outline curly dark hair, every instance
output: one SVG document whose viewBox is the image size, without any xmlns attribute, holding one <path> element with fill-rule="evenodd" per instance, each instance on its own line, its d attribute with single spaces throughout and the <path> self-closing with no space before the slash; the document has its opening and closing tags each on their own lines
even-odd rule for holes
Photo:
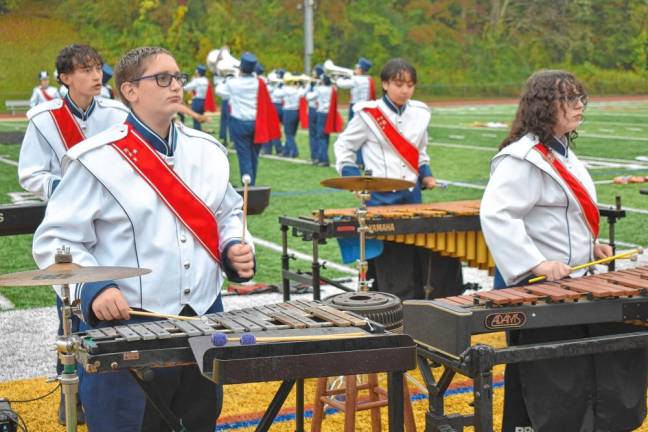
<svg viewBox="0 0 648 432">
<path fill-rule="evenodd" d="M 72 74 L 76 68 L 92 67 L 96 65 L 101 66 L 103 65 L 103 59 L 93 47 L 81 44 L 73 44 L 65 47 L 61 50 L 56 59 L 56 70 L 59 76 L 57 79 L 60 84 L 65 85 L 60 79 L 60 74 Z"/>
<path fill-rule="evenodd" d="M 583 85 L 571 73 L 561 70 L 541 70 L 532 74 L 525 84 L 515 118 L 508 136 L 500 143 L 500 150 L 521 138 L 528 133 L 532 133 L 538 136 L 540 142 L 548 142 L 554 135 L 553 128 L 557 121 L 559 110 L 565 111 L 565 103 L 576 97 L 583 97 L 582 102 L 587 105 L 587 93 Z M 575 130 L 568 135 L 570 142 L 578 136 Z"/>
</svg>

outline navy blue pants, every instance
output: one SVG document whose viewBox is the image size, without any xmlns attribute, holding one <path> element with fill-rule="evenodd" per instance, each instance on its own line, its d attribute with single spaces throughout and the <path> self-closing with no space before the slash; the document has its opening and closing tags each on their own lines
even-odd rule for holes
<svg viewBox="0 0 648 432">
<path fill-rule="evenodd" d="M 230 117 L 230 133 L 238 158 L 240 174 L 241 178 L 245 174 L 249 175 L 251 179 L 250 185 L 255 185 L 258 165 L 258 157 L 261 146 L 254 144 L 255 121 L 251 120 L 240 120 L 234 117 Z"/>
<path fill-rule="evenodd" d="M 329 158 L 328 154 L 329 142 L 330 135 L 324 132 L 325 122 L 326 124 L 327 113 L 318 112 L 316 117 L 317 119 L 317 144 L 316 159 L 321 163 L 329 163 Z"/>
<path fill-rule="evenodd" d="M 193 98 L 191 104 L 191 109 L 195 112 L 200 114 L 204 114 L 204 110 L 205 100 L 204 98 Z M 198 120 L 194 119 L 193 120 L 193 128 L 199 130 L 201 130 L 201 124 Z"/>
<path fill-rule="evenodd" d="M 318 161 L 318 152 L 319 144 L 317 140 L 317 112 L 316 108 L 309 106 L 308 111 L 308 125 L 309 143 L 310 155 L 311 161 L 315 162 Z"/>
<path fill-rule="evenodd" d="M 283 119 L 285 139 L 286 139 L 283 154 L 285 156 L 294 158 L 298 156 L 298 150 L 295 138 L 299 120 L 298 110 L 284 110 L 282 115 Z"/>
<path fill-rule="evenodd" d="M 219 138 L 223 144 L 227 144 L 228 140 L 229 123 L 230 111 L 229 103 L 228 99 L 223 99 L 221 102 L 221 112 L 219 132 Z"/>
<path fill-rule="evenodd" d="M 79 390 L 89 431 L 96 432 L 156 432 L 169 430 L 154 409 L 149 405 L 143 392 L 129 371 L 120 371 L 94 374 L 90 374 L 79 368 L 80 383 Z M 155 388 L 157 396 L 166 402 L 173 413 L 181 419 L 189 431 L 213 432 L 222 406 L 222 387 L 208 380 L 202 376 L 197 366 L 190 366 L 153 369 L 154 377 L 151 383 Z M 133 318 L 127 322 L 121 321 L 102 321 L 99 327 L 113 326 L 154 320 L 149 318 Z M 220 295 L 207 313 L 215 313 L 223 310 L 222 300 Z M 82 321 L 81 330 L 89 328 Z"/>
</svg>

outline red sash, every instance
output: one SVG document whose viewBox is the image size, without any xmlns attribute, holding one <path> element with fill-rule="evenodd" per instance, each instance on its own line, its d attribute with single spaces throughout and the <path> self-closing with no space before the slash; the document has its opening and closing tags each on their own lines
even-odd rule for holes
<svg viewBox="0 0 648 432">
<path fill-rule="evenodd" d="M 46 101 L 50 101 L 53 100 L 53 97 L 52 97 L 47 93 L 46 89 L 42 89 L 42 87 L 40 90 L 43 97 Z"/>
<path fill-rule="evenodd" d="M 158 196 L 202 245 L 214 260 L 220 264 L 221 260 L 219 249 L 219 234 L 217 221 L 214 214 L 193 192 L 167 164 L 164 160 L 154 149 L 127 124 L 129 132 L 124 138 L 111 144 L 144 180 L 148 183 Z"/>
<path fill-rule="evenodd" d="M 307 102 L 305 97 L 300 97 L 299 102 L 299 118 L 300 126 L 302 129 L 306 129 L 309 127 L 308 122 L 308 110 L 309 110 Z"/>
<path fill-rule="evenodd" d="M 376 95 L 375 84 L 373 79 L 370 75 L 368 78 L 369 84 L 369 100 L 374 100 L 376 99 Z"/>
<path fill-rule="evenodd" d="M 86 139 L 78 124 L 64 100 L 62 105 L 59 109 L 54 109 L 49 111 L 56 126 L 62 141 L 66 149 L 68 150 L 80 142 Z"/>
<path fill-rule="evenodd" d="M 281 133 L 278 114 L 271 100 L 265 83 L 262 79 L 258 78 L 257 111 L 255 125 L 254 144 L 264 144 L 273 140 L 281 138 Z"/>
<path fill-rule="evenodd" d="M 211 82 L 208 82 L 208 86 L 205 98 L 204 109 L 205 112 L 215 112 L 217 111 L 216 100 L 215 102 L 214 91 Z"/>
<path fill-rule="evenodd" d="M 369 115 L 369 118 L 374 121 L 375 125 L 382 133 L 383 137 L 391 146 L 400 157 L 415 174 L 418 174 L 419 158 L 419 150 L 402 135 L 394 126 L 391 122 L 378 107 L 372 108 L 367 107 L 362 110 Z"/>
<path fill-rule="evenodd" d="M 581 207 L 581 212 L 586 223 L 595 239 L 599 237 L 600 215 L 597 205 L 593 200 L 581 182 L 567 170 L 567 169 L 552 153 L 544 144 L 540 143 L 533 148 L 541 153 L 544 159 L 554 168 L 557 173 L 565 182 Z"/>
<path fill-rule="evenodd" d="M 341 132 L 344 128 L 344 121 L 339 112 L 337 106 L 337 90 L 335 86 L 332 86 L 329 109 L 327 115 L 324 127 L 325 134 L 337 133 Z"/>
</svg>

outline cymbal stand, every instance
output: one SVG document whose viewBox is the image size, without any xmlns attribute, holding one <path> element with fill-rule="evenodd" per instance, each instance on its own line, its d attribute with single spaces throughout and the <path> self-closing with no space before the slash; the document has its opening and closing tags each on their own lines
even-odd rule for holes
<svg viewBox="0 0 648 432">
<path fill-rule="evenodd" d="M 366 190 L 357 192 L 357 195 L 360 200 L 360 207 L 355 212 L 358 223 L 358 227 L 357 230 L 359 234 L 360 252 L 360 256 L 358 262 L 359 279 L 358 282 L 358 291 L 362 292 L 366 292 L 370 290 L 372 281 L 367 280 L 368 264 L 366 260 L 366 235 L 369 229 L 366 223 L 367 209 L 366 202 L 370 197 L 370 193 Z"/>
<path fill-rule="evenodd" d="M 72 334 L 72 320 L 73 306 L 70 300 L 70 288 L 69 284 L 63 284 L 61 293 L 62 297 L 62 311 L 63 335 L 58 337 L 56 343 L 56 348 L 61 362 L 63 366 L 63 373 L 57 378 L 61 385 L 65 403 L 66 432 L 77 432 L 77 398 L 79 379 L 76 370 L 76 362 L 75 353 L 79 347 L 79 342 Z M 70 263 L 72 260 L 69 247 L 63 246 L 56 251 L 55 260 L 56 263 Z"/>
</svg>

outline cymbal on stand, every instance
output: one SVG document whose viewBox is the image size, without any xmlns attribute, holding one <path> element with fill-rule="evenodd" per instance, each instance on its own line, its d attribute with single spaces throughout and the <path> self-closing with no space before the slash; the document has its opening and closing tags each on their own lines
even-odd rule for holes
<svg viewBox="0 0 648 432">
<path fill-rule="evenodd" d="M 339 177 L 327 179 L 320 182 L 321 185 L 327 187 L 351 191 L 364 191 L 385 192 L 406 189 L 414 187 L 415 183 L 409 181 L 398 179 L 387 178 L 368 176 L 350 176 L 346 177 Z"/>
<path fill-rule="evenodd" d="M 56 263 L 44 269 L 31 271 L 12 273 L 0 276 L 0 286 L 25 286 L 58 285 L 100 281 L 105 280 L 115 280 L 128 278 L 143 275 L 151 272 L 151 269 L 124 267 L 114 267 L 102 266 L 86 267 L 73 263 Z"/>
</svg>

